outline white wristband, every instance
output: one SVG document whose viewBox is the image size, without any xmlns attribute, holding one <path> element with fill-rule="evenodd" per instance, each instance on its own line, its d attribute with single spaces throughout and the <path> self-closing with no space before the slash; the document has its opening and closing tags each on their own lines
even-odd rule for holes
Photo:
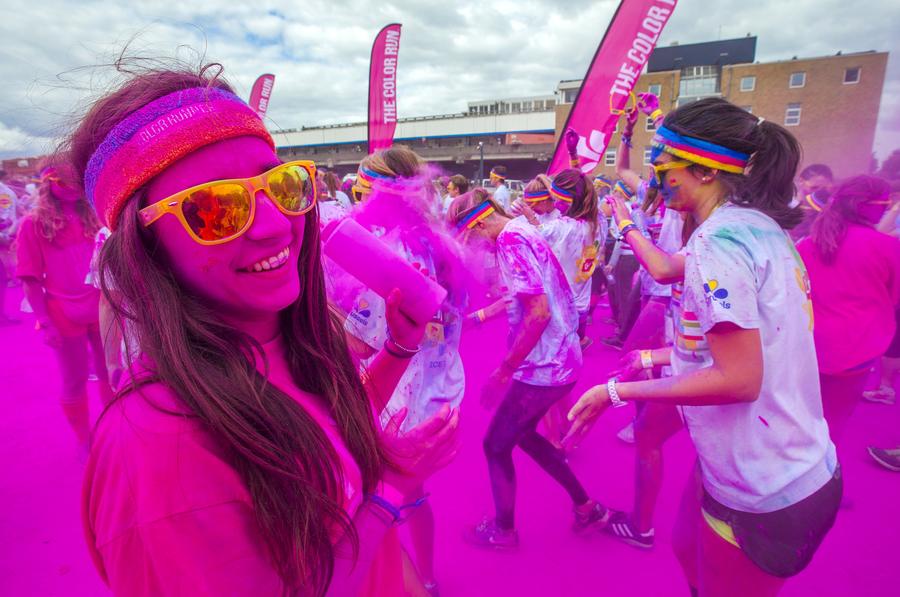
<svg viewBox="0 0 900 597">
<path fill-rule="evenodd" d="M 616 384 L 617 380 L 614 378 L 610 378 L 607 383 L 607 388 L 610 399 L 613 407 L 618 408 L 626 405 L 626 402 L 622 401 L 619 396 L 616 388 Z"/>
<path fill-rule="evenodd" d="M 640 350 L 640 356 L 643 369 L 650 369 L 654 367 L 651 350 Z"/>
</svg>

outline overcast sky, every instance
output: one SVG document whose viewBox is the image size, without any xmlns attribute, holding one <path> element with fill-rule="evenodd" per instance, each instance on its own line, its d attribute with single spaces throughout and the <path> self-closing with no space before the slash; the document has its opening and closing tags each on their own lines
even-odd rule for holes
<svg viewBox="0 0 900 597">
<path fill-rule="evenodd" d="M 277 78 L 268 114 L 273 128 L 360 121 L 366 118 L 368 62 L 372 39 L 382 25 L 395 21 L 403 24 L 398 81 L 400 117 L 464 112 L 467 101 L 552 93 L 561 79 L 581 78 L 619 0 L 586 1 L 486 0 L 406 0 L 379 2 L 371 0 L 308 0 L 304 2 L 213 0 L 98 2 L 87 0 L 4 0 L 4 15 L 0 25 L 0 156 L 33 155 L 47 150 L 53 138 L 65 131 L 90 96 L 101 91 L 114 73 L 104 65 L 132 38 L 131 49 L 144 55 L 198 60 L 188 47 L 225 66 L 225 76 L 245 98 L 257 74 L 273 72 Z M 698 42 L 757 34 L 757 60 L 765 61 L 869 50 L 891 51 L 875 149 L 881 158 L 900 145 L 900 48 L 896 27 L 900 20 L 899 0 L 842 1 L 838 0 L 681 0 L 659 44 Z"/>
</svg>

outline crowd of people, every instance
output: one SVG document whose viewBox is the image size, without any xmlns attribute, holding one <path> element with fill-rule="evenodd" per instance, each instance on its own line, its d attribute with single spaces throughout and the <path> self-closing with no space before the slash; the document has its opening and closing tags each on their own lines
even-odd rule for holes
<svg viewBox="0 0 900 597">
<path fill-rule="evenodd" d="M 461 403 L 475 400 L 494 411 L 483 442 L 495 511 L 463 532 L 468 543 L 496 551 L 517 548 L 515 450 L 517 446 L 571 496 L 574 532 L 600 531 L 644 549 L 654 547 L 654 513 L 663 475 L 662 446 L 678 429 L 687 428 L 699 458 L 684 492 L 674 534 L 674 548 L 692 595 L 773 594 L 809 564 L 837 517 L 842 498 L 841 435 L 860 399 L 893 403 L 893 375 L 900 367 L 900 182 L 863 174 L 835 182 L 828 166 L 812 164 L 799 173 L 801 146 L 787 130 L 718 98 L 701 100 L 662 114 L 657 97 L 646 93 L 627 116 L 613 179 L 584 173 L 573 150 L 569 169 L 535 176 L 519 195 L 508 190 L 503 166 L 491 169 L 492 190 L 435 169 L 406 147 L 394 146 L 363 158 L 356 174 L 341 178 L 304 159 L 283 163 L 262 120 L 238 98 L 216 69 L 135 71 L 119 88 L 95 102 L 39 174 L 32 201 L 0 184 L 0 240 L 4 255 L 3 276 L 20 280 L 40 333 L 59 357 L 63 407 L 86 463 L 82 506 L 88 547 L 102 578 L 116 594 L 308 594 L 438 595 L 434 566 L 435 514 L 428 500 L 428 479 L 456 456 Z M 355 220 L 416 270 L 447 291 L 438 311 L 425 318 L 412 316 L 402 283 L 388 293 L 356 283 L 323 253 L 322 240 L 345 218 Z M 618 437 L 635 444 L 634 509 L 617 512 L 589 495 L 566 459 L 606 409 L 634 405 L 634 420 Z M 460 343 L 466 331 L 504 314 L 509 322 L 508 347 L 476 397 L 468 390 Z M 594 343 L 587 329 L 607 301 L 615 333 L 601 341 L 622 353 L 615 371 L 587 370 L 582 355 Z M 632 132 L 641 112 L 654 121 L 651 166 L 644 172 L 629 163 Z M 96 376 L 105 408 L 92 428 L 87 396 L 88 375 Z M 885 468 L 900 472 L 900 449 L 871 447 L 871 456 Z M 397 534 L 404 523 L 411 533 L 409 554 Z M 571 393 L 579 379 L 594 384 L 580 396 Z M 881 371 L 878 389 L 866 390 L 874 371 Z M 17 322 L 1 312 L 0 326 Z"/>
</svg>

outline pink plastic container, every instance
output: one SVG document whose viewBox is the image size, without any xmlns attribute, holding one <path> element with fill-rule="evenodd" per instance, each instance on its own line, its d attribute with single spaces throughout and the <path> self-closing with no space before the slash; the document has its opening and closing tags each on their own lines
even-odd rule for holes
<svg viewBox="0 0 900 597">
<path fill-rule="evenodd" d="M 379 295 L 385 298 L 395 287 L 402 292 L 401 312 L 417 323 L 426 323 L 434 317 L 448 292 L 444 288 L 412 267 L 405 259 L 395 253 L 374 235 L 350 218 L 328 224 L 323 231 L 323 252 L 348 273 Z"/>
</svg>

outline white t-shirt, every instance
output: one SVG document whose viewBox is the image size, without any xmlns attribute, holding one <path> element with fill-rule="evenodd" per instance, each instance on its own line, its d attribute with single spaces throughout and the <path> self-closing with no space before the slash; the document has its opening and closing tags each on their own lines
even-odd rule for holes
<svg viewBox="0 0 900 597">
<path fill-rule="evenodd" d="M 4 184 L 0 182 L 0 243 L 9 244 L 15 237 L 16 232 L 17 210 L 17 197 L 14 191 Z"/>
<path fill-rule="evenodd" d="M 497 256 L 503 283 L 515 299 L 507 309 L 510 326 L 510 339 L 515 338 L 523 324 L 524 314 L 520 295 L 546 295 L 550 310 L 550 319 L 539 341 L 518 368 L 513 378 L 523 383 L 544 387 L 562 386 L 576 381 L 582 366 L 582 354 L 577 334 L 578 318 L 573 294 L 560 264 L 540 232 L 523 217 L 518 217 L 506 224 L 496 241 Z"/>
<path fill-rule="evenodd" d="M 494 192 L 493 197 L 507 212 L 510 210 L 510 193 L 508 187 L 504 184 L 499 185 Z"/>
<path fill-rule="evenodd" d="M 400 430 L 406 431 L 420 424 L 435 414 L 447 403 L 454 409 L 461 403 L 465 390 L 465 375 L 459 351 L 462 327 L 462 311 L 465 305 L 452 305 L 449 296 L 426 329 L 420 351 L 413 357 L 381 416 L 383 424 L 402 407 L 410 409 Z M 387 338 L 386 306 L 383 297 L 366 288 L 355 300 L 346 320 L 345 329 L 352 335 L 376 350 L 380 349 Z M 435 262 L 426 250 L 418 250 L 400 238 L 398 228 L 383 236 L 382 240 L 424 274 L 435 280 Z"/>
<path fill-rule="evenodd" d="M 795 504 L 818 490 L 833 476 L 837 461 L 823 413 L 813 332 L 812 312 L 806 270 L 789 237 L 771 218 L 755 210 L 727 204 L 717 209 L 693 234 L 684 251 L 686 256 L 684 294 L 673 293 L 673 304 L 680 304 L 680 313 L 676 314 L 676 340 L 672 358 L 673 373 L 678 375 L 713 364 L 705 334 L 718 323 L 731 322 L 744 329 L 758 329 L 761 337 L 764 367 L 762 385 L 757 401 L 717 406 L 683 406 L 685 420 L 700 459 L 705 488 L 718 502 L 737 510 L 757 513 L 774 511 Z"/>
<path fill-rule="evenodd" d="M 351 209 L 353 204 L 351 200 L 347 194 L 340 190 L 337 190 L 335 194 L 335 199 L 338 204 L 342 207 L 347 210 Z"/>
<path fill-rule="evenodd" d="M 677 210 L 661 208 L 665 210 L 661 218 L 658 213 L 648 219 L 648 231 L 651 237 L 659 248 L 669 254 L 675 254 L 681 247 L 681 237 L 683 225 L 683 220 Z M 642 265 L 640 272 L 641 290 L 643 296 L 666 297 L 671 297 L 671 285 L 658 283 Z"/>
<path fill-rule="evenodd" d="M 606 236 L 608 225 L 605 218 L 601 215 L 596 227 L 596 235 L 591 235 L 591 228 L 588 222 L 563 216 L 556 209 L 546 214 L 536 214 L 541 225 L 539 230 L 552 249 L 564 272 L 574 295 L 576 308 L 580 314 L 589 311 L 593 273 L 596 267 L 602 239 Z"/>
</svg>

